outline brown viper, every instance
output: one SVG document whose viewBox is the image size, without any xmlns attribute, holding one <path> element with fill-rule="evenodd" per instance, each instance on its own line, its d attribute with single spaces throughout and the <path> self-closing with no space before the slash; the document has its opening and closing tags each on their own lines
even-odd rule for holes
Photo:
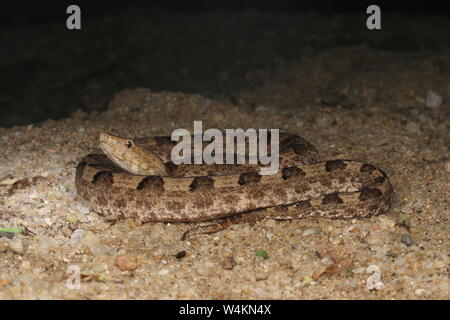
<svg viewBox="0 0 450 320">
<path fill-rule="evenodd" d="M 385 212 L 388 208 L 392 192 L 392 187 L 386 174 L 373 165 L 351 160 L 334 160 L 319 162 L 317 152 L 313 145 L 297 135 L 280 132 L 279 141 L 280 170 L 274 175 L 259 175 L 259 165 L 190 164 L 174 165 L 170 160 L 171 150 L 176 143 L 169 137 L 155 137 L 129 140 L 104 133 L 100 134 L 100 146 L 106 154 L 89 154 L 80 161 L 76 170 L 76 189 L 79 196 L 89 202 L 91 209 L 109 220 L 121 218 L 133 218 L 143 222 L 155 221 L 166 222 L 196 222 L 219 219 L 213 224 L 201 226 L 187 230 L 181 239 L 194 234 L 218 232 L 232 224 L 268 218 L 285 220 L 308 217 L 319 217 L 347 219 L 375 215 Z"/>
</svg>

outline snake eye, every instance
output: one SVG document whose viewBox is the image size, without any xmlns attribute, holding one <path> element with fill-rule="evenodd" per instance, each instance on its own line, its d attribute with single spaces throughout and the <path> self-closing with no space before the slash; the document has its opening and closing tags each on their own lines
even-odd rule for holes
<svg viewBox="0 0 450 320">
<path fill-rule="evenodd" d="M 133 142 L 129 140 L 128 140 L 126 144 L 128 148 L 131 148 L 133 146 Z"/>
</svg>

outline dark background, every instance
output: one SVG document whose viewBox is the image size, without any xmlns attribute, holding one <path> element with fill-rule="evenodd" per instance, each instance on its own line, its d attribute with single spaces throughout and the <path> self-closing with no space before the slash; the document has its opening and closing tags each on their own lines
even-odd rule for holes
<svg viewBox="0 0 450 320">
<path fill-rule="evenodd" d="M 198 93 L 215 98 L 230 96 L 257 87 L 268 77 L 275 74 L 280 66 L 297 62 L 328 48 L 366 44 L 373 49 L 406 52 L 448 50 L 450 39 L 449 17 L 450 1 L 334 1 L 330 0 L 280 1 L 258 0 L 230 1 L 146 1 L 142 0 L 124 1 L 18 1 L 2 3 L 0 21 L 0 127 L 7 127 L 66 117 L 78 109 L 88 112 L 102 111 L 114 93 L 127 88 L 148 87 L 156 91 L 165 90 Z M 380 5 L 382 13 L 382 31 L 368 31 L 365 27 L 366 7 L 371 4 Z M 82 31 L 70 31 L 65 28 L 66 8 L 71 4 L 80 5 L 82 13 Z"/>
<path fill-rule="evenodd" d="M 166 9 L 193 12 L 220 10 L 236 11 L 252 9 L 273 12 L 302 12 L 311 10 L 324 13 L 363 12 L 370 4 L 375 4 L 390 12 L 421 15 L 428 14 L 450 14 L 450 3 L 446 1 L 395 1 L 391 0 L 377 1 L 355 0 L 281 0 L 277 1 L 271 0 L 199 0 L 185 1 L 145 0 L 111 1 L 98 0 L 94 1 L 89 0 L 67 1 L 63 0 L 59 1 L 43 0 L 39 1 L 19 1 L 2 3 L 2 23 L 7 24 L 15 23 L 26 24 L 32 21 L 39 23 L 54 19 L 59 19 L 69 4 L 76 4 L 85 9 L 91 17 L 111 13 L 117 13 L 131 7 L 137 7 L 144 8 L 157 7 Z"/>
</svg>

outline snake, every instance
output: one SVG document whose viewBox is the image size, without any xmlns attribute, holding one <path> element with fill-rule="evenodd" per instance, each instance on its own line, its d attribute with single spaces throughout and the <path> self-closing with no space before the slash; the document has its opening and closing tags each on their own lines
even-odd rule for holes
<svg viewBox="0 0 450 320">
<path fill-rule="evenodd" d="M 279 132 L 279 170 L 273 174 L 260 174 L 261 163 L 227 164 L 174 164 L 171 159 L 171 151 L 177 143 L 168 136 L 158 136 L 143 138 L 125 138 L 101 131 L 99 138 L 100 152 L 88 154 L 78 162 L 75 175 L 75 184 L 77 195 L 88 204 L 91 210 L 110 221 L 131 218 L 143 223 L 150 222 L 189 222 L 200 223 L 208 221 L 213 223 L 190 228 L 182 235 L 182 240 L 197 234 L 215 233 L 237 223 L 252 222 L 264 219 L 287 220 L 312 217 L 336 219 L 366 218 L 386 212 L 389 207 L 393 189 L 388 177 L 383 171 L 374 165 L 360 161 L 344 159 L 320 161 L 316 148 L 305 139 L 295 134 L 284 132 Z"/>
</svg>

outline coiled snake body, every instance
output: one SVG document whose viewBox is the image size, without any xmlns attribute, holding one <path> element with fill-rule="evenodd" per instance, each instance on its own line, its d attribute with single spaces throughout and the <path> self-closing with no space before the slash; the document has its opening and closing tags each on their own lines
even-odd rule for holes
<svg viewBox="0 0 450 320">
<path fill-rule="evenodd" d="M 280 170 L 274 175 L 259 175 L 259 165 L 188 164 L 174 165 L 170 160 L 171 151 L 175 143 L 168 137 L 157 137 L 129 140 L 102 133 L 100 137 L 100 145 L 105 154 L 89 154 L 80 161 L 76 170 L 76 189 L 79 196 L 89 202 L 91 209 L 109 220 L 129 217 L 145 222 L 151 221 L 172 222 L 196 222 L 219 219 L 216 223 L 187 230 L 183 238 L 194 234 L 217 232 L 234 223 L 253 221 L 264 218 L 283 219 L 293 219 L 307 217 L 319 217 L 349 219 L 380 214 L 388 209 L 392 191 L 392 187 L 386 174 L 373 165 L 351 160 L 335 160 L 319 162 L 316 148 L 299 136 L 287 133 L 280 133 L 279 140 Z"/>
</svg>

